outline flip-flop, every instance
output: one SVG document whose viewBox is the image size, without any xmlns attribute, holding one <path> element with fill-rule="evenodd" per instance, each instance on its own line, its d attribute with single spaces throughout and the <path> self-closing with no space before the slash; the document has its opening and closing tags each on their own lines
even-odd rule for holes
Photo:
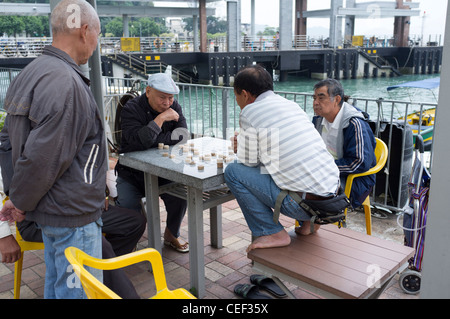
<svg viewBox="0 0 450 319">
<path fill-rule="evenodd" d="M 171 241 L 164 240 L 164 245 L 168 246 L 176 250 L 176 251 L 184 253 L 189 252 L 189 247 L 188 243 L 181 245 L 177 239 L 174 239 L 174 240 L 170 242 Z"/>
<path fill-rule="evenodd" d="M 248 284 L 237 284 L 234 289 L 234 293 L 241 297 L 245 299 L 274 299 L 269 296 L 261 293 L 260 293 L 259 289 L 256 285 Z"/>
<path fill-rule="evenodd" d="M 267 291 L 276 297 L 281 298 L 283 298 L 287 296 L 285 292 L 278 286 L 272 278 L 267 277 L 263 275 L 251 275 L 250 278 L 251 283 L 258 286 L 258 287 Z"/>
</svg>

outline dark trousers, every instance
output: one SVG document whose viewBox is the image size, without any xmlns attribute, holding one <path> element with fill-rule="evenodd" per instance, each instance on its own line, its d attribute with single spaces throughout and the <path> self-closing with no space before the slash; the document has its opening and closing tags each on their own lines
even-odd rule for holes
<svg viewBox="0 0 450 319">
<path fill-rule="evenodd" d="M 167 213 L 167 222 L 166 224 L 172 235 L 178 238 L 180 234 L 180 229 L 181 223 L 185 215 L 187 207 L 187 201 L 168 194 L 161 194 L 160 196 L 165 205 Z M 116 202 L 117 206 L 124 207 L 141 211 L 141 206 L 140 202 L 141 198 L 145 197 L 145 187 L 139 187 L 118 176 L 117 179 L 117 188 L 118 196 Z M 160 186 L 171 182 L 171 181 L 161 178 L 158 179 Z"/>
</svg>

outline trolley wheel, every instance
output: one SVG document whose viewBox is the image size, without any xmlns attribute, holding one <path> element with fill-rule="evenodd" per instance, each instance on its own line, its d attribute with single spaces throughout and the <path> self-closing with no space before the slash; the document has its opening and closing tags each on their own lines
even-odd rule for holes
<svg viewBox="0 0 450 319">
<path fill-rule="evenodd" d="M 399 284 L 403 291 L 408 294 L 416 294 L 420 292 L 421 280 L 421 273 L 417 271 L 413 270 L 408 270 L 403 273 L 400 276 L 399 280 Z"/>
</svg>

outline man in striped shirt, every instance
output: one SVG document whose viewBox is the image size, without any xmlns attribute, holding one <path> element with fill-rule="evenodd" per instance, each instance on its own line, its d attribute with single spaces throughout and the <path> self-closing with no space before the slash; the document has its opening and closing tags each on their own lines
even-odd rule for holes
<svg viewBox="0 0 450 319">
<path fill-rule="evenodd" d="M 272 77 L 262 66 L 255 65 L 242 69 L 235 77 L 234 88 L 236 100 L 241 109 L 240 120 L 240 133 L 236 138 L 238 162 L 229 164 L 225 171 L 225 179 L 230 189 L 237 199 L 249 227 L 256 238 L 247 249 L 287 246 L 290 242 L 290 237 L 278 220 L 274 222 L 273 211 L 278 196 L 282 190 L 292 191 L 307 199 L 323 199 L 335 196 L 339 186 L 339 171 L 323 141 L 306 114 L 297 104 L 273 93 Z M 299 221 L 302 225 L 298 233 L 306 235 L 310 233 L 310 216 L 288 194 L 282 202 L 280 212 Z M 319 225 L 314 225 L 317 230 Z"/>
</svg>

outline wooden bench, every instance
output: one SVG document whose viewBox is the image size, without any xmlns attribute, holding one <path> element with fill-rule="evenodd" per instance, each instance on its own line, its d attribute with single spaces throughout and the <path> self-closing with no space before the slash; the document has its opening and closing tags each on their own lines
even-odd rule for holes
<svg viewBox="0 0 450 319">
<path fill-rule="evenodd" d="M 278 248 L 256 249 L 249 252 L 248 256 L 253 262 L 253 266 L 255 270 L 273 278 L 286 292 L 290 297 L 294 297 L 280 280 L 282 279 L 326 298 L 377 298 L 384 290 L 395 275 L 407 268 L 409 258 L 414 255 L 414 249 L 393 242 L 371 236 L 344 228 L 340 229 L 334 225 L 324 225 L 314 234 L 306 236 L 301 236 L 291 233 L 292 242 L 289 246 Z"/>
</svg>

